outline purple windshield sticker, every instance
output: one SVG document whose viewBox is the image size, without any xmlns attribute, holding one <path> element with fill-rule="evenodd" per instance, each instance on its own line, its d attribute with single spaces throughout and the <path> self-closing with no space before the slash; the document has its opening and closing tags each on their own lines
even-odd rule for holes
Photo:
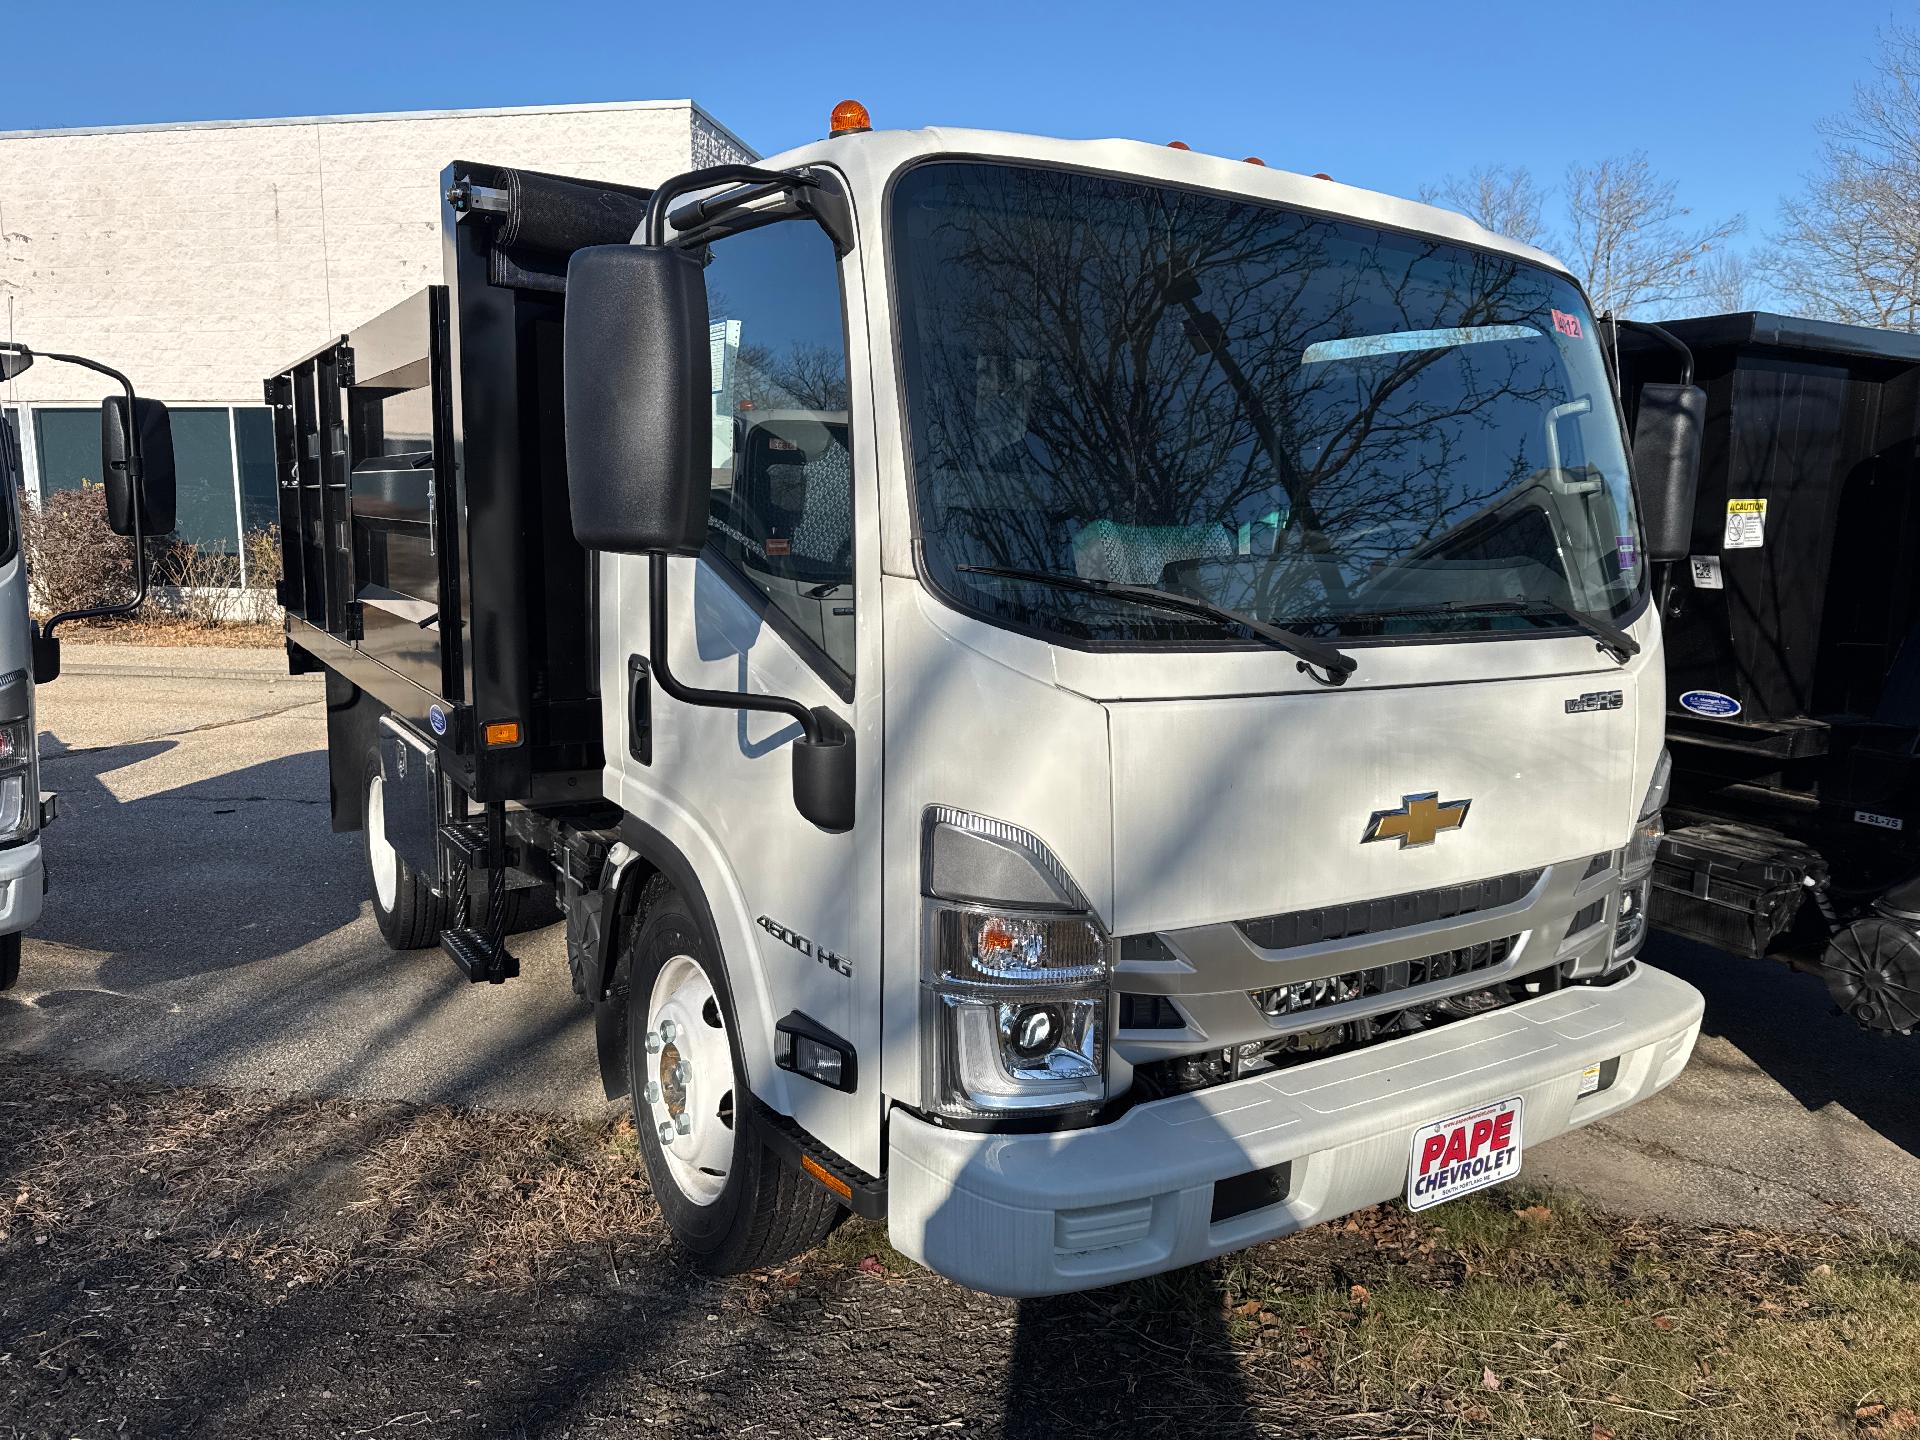
<svg viewBox="0 0 1920 1440">
<path fill-rule="evenodd" d="M 1638 562 L 1637 539 L 1632 535 L 1616 536 L 1616 548 L 1619 566 L 1623 570 L 1635 568 Z"/>
</svg>

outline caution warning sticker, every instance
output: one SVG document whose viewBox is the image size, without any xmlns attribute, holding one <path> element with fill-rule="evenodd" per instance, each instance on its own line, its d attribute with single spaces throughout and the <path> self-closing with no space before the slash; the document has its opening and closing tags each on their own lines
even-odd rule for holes
<svg viewBox="0 0 1920 1440">
<path fill-rule="evenodd" d="M 1722 549 L 1762 548 L 1765 542 L 1765 524 L 1768 501 L 1763 498 L 1750 499 L 1730 499 L 1727 503 L 1726 523 Z"/>
</svg>

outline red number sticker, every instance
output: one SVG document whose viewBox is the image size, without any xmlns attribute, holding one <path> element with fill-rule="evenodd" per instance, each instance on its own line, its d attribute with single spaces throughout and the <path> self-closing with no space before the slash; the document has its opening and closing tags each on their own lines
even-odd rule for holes
<svg viewBox="0 0 1920 1440">
<path fill-rule="evenodd" d="M 1553 308 L 1551 314 L 1556 331 L 1570 338 L 1581 339 L 1582 329 L 1579 317 Z"/>
</svg>

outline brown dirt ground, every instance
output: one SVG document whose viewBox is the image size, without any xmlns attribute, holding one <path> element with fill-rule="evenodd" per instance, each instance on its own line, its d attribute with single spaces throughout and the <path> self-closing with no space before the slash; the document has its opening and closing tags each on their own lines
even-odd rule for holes
<svg viewBox="0 0 1920 1440">
<path fill-rule="evenodd" d="M 0 1054 L 0 1436 L 531 1436 L 904 1434 L 1349 1437 L 1561 1433 L 1508 1428 L 1500 1402 L 1532 1382 L 1502 1367 L 1409 1366 L 1406 1331 L 1386 1330 L 1390 1294 L 1460 1308 L 1494 1279 L 1515 1295 L 1550 1295 L 1650 1337 L 1709 1303 L 1727 1337 L 1757 1335 L 1791 1361 L 1815 1276 L 1849 1261 L 1848 1242 L 1583 1218 L 1550 1244 L 1555 1212 L 1502 1191 L 1477 1212 L 1461 1201 L 1445 1226 L 1390 1206 L 1175 1277 L 1054 1300 L 1018 1303 L 970 1294 L 899 1259 L 877 1227 L 849 1222 L 818 1253 L 768 1273 L 716 1281 L 694 1272 L 671 1247 L 635 1163 L 630 1129 L 547 1117 L 168 1087 L 74 1073 Z M 1837 1394 L 1820 1400 L 1826 1423 L 1785 1431 L 1746 1422 L 1768 1412 L 1766 1397 L 1725 1394 L 1703 1349 L 1654 1428 L 1638 1428 L 1630 1375 L 1593 1401 L 1562 1384 L 1566 1433 L 1580 1436 L 1892 1433 L 1914 1396 Z M 1920 1265 L 1907 1255 L 1900 1292 L 1920 1297 Z M 1568 1341 L 1539 1345 L 1547 1378 Z"/>
</svg>

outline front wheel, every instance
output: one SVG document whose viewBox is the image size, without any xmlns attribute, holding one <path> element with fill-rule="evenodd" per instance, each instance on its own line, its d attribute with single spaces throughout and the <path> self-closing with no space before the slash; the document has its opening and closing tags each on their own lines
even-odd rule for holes
<svg viewBox="0 0 1920 1440">
<path fill-rule="evenodd" d="M 0 936 L 0 992 L 12 988 L 18 981 L 21 965 L 22 936 L 20 932 Z"/>
<path fill-rule="evenodd" d="M 819 1244 L 839 1217 L 838 1202 L 815 1183 L 785 1166 L 754 1132 L 732 1006 L 723 969 L 679 895 L 657 880 L 646 896 L 644 919 L 626 945 L 621 968 L 627 989 L 629 1089 L 638 1139 L 656 1199 L 676 1240 L 709 1272 L 728 1275 L 776 1263 Z"/>
</svg>

